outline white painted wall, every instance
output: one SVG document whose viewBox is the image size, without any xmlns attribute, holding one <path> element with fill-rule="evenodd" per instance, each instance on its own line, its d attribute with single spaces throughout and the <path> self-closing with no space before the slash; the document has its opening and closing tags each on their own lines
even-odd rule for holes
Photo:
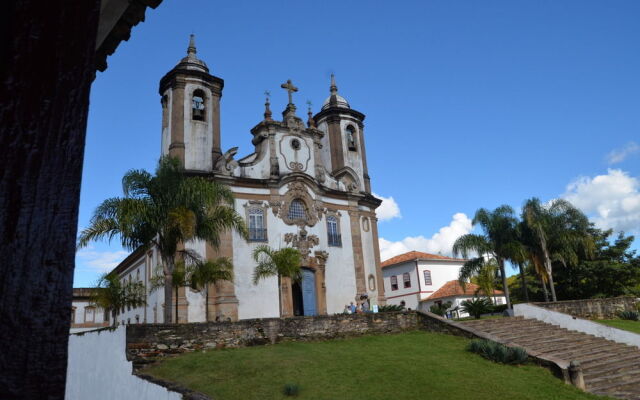
<svg viewBox="0 0 640 400">
<path fill-rule="evenodd" d="M 400 305 L 403 300 L 406 308 L 416 309 L 418 306 L 418 296 L 419 288 L 418 277 L 416 271 L 416 265 L 415 261 L 408 261 L 408 262 L 386 267 L 382 269 L 383 277 L 385 288 L 385 294 L 388 304 Z M 403 274 L 407 272 L 410 274 L 411 280 L 411 287 L 407 288 L 404 287 Z M 392 290 L 391 285 L 391 276 L 396 276 L 398 284 L 398 290 Z"/>
<path fill-rule="evenodd" d="M 185 155 L 185 169 L 190 170 L 211 171 L 213 167 L 212 162 L 212 149 L 213 145 L 212 122 L 213 111 L 212 106 L 212 94 L 210 90 L 196 81 L 186 83 L 184 91 L 184 133 Z M 192 98 L 194 90 L 202 90 L 205 94 L 205 121 L 192 120 Z"/>
<path fill-rule="evenodd" d="M 181 394 L 169 391 L 165 388 L 132 375 L 132 363 L 126 360 L 126 344 L 125 327 L 121 327 L 113 331 L 86 332 L 82 336 L 70 335 L 65 400 L 72 400 L 130 400 L 178 400 L 182 398 Z"/>
<path fill-rule="evenodd" d="M 587 320 L 574 317 L 570 315 L 554 311 L 528 304 L 516 304 L 514 307 L 514 315 L 532 319 L 536 319 L 546 323 L 560 326 L 560 327 L 585 333 L 620 343 L 626 344 L 640 348 L 640 335 L 627 331 L 618 329 Z"/>
<path fill-rule="evenodd" d="M 470 317 L 470 315 L 464 311 L 460 310 L 462 302 L 473 299 L 473 296 L 449 296 L 451 297 L 440 298 L 432 300 L 424 300 L 420 302 L 419 309 L 425 312 L 429 312 L 431 306 L 435 305 L 436 301 L 440 301 L 444 303 L 451 301 L 452 303 L 451 307 L 446 311 L 450 311 L 458 307 L 458 314 L 460 318 Z M 505 296 L 496 296 L 497 305 L 506 304 L 506 300 Z M 492 299 L 493 302 L 493 296 Z"/>
<path fill-rule="evenodd" d="M 419 271 L 418 276 L 420 280 L 421 287 L 420 300 L 425 299 L 443 286 L 446 282 L 458 279 L 459 271 L 463 264 L 463 262 L 443 260 L 425 260 L 417 262 Z M 431 271 L 432 285 L 425 285 L 424 274 L 425 269 Z"/>
</svg>

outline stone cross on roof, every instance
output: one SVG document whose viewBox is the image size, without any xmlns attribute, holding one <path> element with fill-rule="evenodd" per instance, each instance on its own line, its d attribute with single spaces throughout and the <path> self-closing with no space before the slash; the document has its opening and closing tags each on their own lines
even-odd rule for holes
<svg viewBox="0 0 640 400">
<path fill-rule="evenodd" d="M 291 80 L 290 79 L 285 83 L 281 84 L 281 88 L 286 89 L 288 93 L 288 103 L 289 105 L 293 105 L 292 97 L 292 93 L 298 91 L 298 88 L 293 85 Z"/>
</svg>

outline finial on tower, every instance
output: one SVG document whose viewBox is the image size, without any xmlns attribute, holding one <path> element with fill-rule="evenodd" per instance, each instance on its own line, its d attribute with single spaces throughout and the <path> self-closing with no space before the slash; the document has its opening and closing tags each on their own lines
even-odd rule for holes
<svg viewBox="0 0 640 400">
<path fill-rule="evenodd" d="M 264 118 L 266 121 L 270 121 L 272 120 L 271 115 L 272 117 L 272 113 L 270 109 L 270 91 L 266 90 L 264 93 L 266 97 L 265 107 Z"/>
<path fill-rule="evenodd" d="M 336 84 L 335 77 L 335 76 L 332 72 L 331 77 L 330 93 L 333 94 L 331 95 L 337 94 L 338 89 Z"/>
<path fill-rule="evenodd" d="M 197 52 L 195 42 L 195 35 L 193 34 L 190 35 L 189 45 L 187 51 L 188 56 L 192 56 L 195 57 L 195 55 Z"/>
<path fill-rule="evenodd" d="M 308 99 L 306 103 L 308 106 L 308 117 L 307 126 L 310 128 L 315 128 L 315 121 L 312 116 L 312 102 L 309 100 Z"/>
</svg>

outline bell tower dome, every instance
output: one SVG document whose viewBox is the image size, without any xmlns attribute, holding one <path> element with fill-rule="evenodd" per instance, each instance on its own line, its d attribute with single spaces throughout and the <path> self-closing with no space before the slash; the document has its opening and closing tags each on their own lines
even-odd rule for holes
<svg viewBox="0 0 640 400">
<path fill-rule="evenodd" d="M 224 84 L 223 80 L 210 74 L 206 63 L 196 57 L 195 36 L 191 35 L 186 57 L 182 58 L 179 63 L 160 80 L 159 90 L 163 112 L 162 121 L 162 147 L 161 152 L 163 156 L 171 156 L 180 159 L 186 170 L 206 172 L 212 171 L 216 160 L 221 156 L 220 143 L 220 111 L 219 106 Z"/>
<path fill-rule="evenodd" d="M 334 75 L 331 74 L 330 95 L 324 102 L 320 112 L 313 117 L 317 127 L 326 133 L 327 141 L 324 145 L 329 153 L 326 157 L 325 166 L 336 178 L 341 179 L 344 175 L 352 185 L 356 185 L 359 190 L 370 194 L 371 190 L 366 159 L 366 153 L 364 139 L 364 123 L 365 115 L 351 108 L 346 99 L 339 94 Z"/>
</svg>

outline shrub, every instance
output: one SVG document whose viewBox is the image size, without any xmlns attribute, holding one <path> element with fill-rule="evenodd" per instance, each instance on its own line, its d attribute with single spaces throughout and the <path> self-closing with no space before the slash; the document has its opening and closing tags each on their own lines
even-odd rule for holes
<svg viewBox="0 0 640 400">
<path fill-rule="evenodd" d="M 292 383 L 288 383 L 284 385 L 283 390 L 283 394 L 286 396 L 294 397 L 298 395 L 299 393 L 299 385 Z"/>
<path fill-rule="evenodd" d="M 488 340 L 474 339 L 469 344 L 467 349 L 472 352 L 479 354 L 483 357 L 492 361 L 505 364 L 525 364 L 529 356 L 523 348 L 515 347 L 508 347 L 502 344 Z"/>
<path fill-rule="evenodd" d="M 496 305 L 492 306 L 491 312 L 494 313 L 502 313 L 507 309 L 507 305 L 505 304 L 501 304 L 503 305 Z"/>
<path fill-rule="evenodd" d="M 430 312 L 436 314 L 443 317 L 447 310 L 451 307 L 452 303 L 453 302 L 449 301 L 448 302 L 441 304 L 435 304 L 430 307 Z"/>
<path fill-rule="evenodd" d="M 379 312 L 386 312 L 403 311 L 405 310 L 404 306 L 399 305 L 395 305 L 387 304 L 389 305 L 385 305 L 379 306 Z"/>
<path fill-rule="evenodd" d="M 477 319 L 483 314 L 491 312 L 493 306 L 490 300 L 486 298 L 477 298 L 470 300 L 466 300 L 461 303 L 461 310 L 468 313 L 472 316 Z"/>
<path fill-rule="evenodd" d="M 640 313 L 639 313 L 635 311 L 622 311 L 618 313 L 619 318 L 624 320 L 628 320 L 639 321 L 640 319 Z"/>
</svg>

